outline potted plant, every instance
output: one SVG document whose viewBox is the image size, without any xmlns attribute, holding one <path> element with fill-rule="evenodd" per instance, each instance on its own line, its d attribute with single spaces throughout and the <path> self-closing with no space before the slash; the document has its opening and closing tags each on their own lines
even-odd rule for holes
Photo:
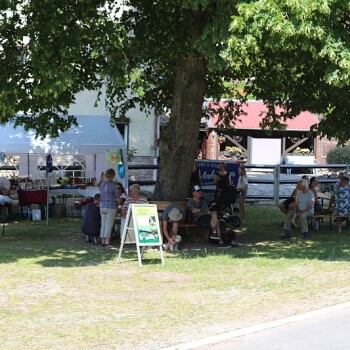
<svg viewBox="0 0 350 350">
<path fill-rule="evenodd" d="M 289 154 L 285 155 L 284 159 L 284 163 L 286 164 L 295 165 L 311 165 L 315 164 L 316 160 L 315 159 L 315 155 L 311 152 L 309 148 L 302 148 L 298 147 L 296 148 L 295 148 L 292 154 Z"/>
<path fill-rule="evenodd" d="M 226 152 L 228 152 L 232 159 L 236 160 L 238 155 L 239 157 L 243 152 L 241 148 L 236 146 L 226 146 L 225 151 Z"/>
<path fill-rule="evenodd" d="M 293 154 L 302 155 L 308 154 L 312 153 L 310 151 L 310 149 L 306 148 L 302 148 L 298 147 L 294 149 Z"/>
</svg>

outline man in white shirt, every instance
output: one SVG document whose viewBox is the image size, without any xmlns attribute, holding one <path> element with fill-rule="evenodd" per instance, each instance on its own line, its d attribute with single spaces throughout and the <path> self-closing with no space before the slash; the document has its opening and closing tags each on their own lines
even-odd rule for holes
<svg viewBox="0 0 350 350">
<path fill-rule="evenodd" d="M 281 236 L 281 238 L 291 238 L 291 229 L 293 221 L 300 222 L 301 227 L 301 231 L 304 239 L 310 238 L 307 219 L 312 216 L 314 212 L 314 208 L 315 198 L 313 193 L 309 190 L 308 181 L 306 180 L 302 180 L 300 191 L 297 192 L 295 204 L 295 211 L 290 211 L 287 213 Z"/>
</svg>

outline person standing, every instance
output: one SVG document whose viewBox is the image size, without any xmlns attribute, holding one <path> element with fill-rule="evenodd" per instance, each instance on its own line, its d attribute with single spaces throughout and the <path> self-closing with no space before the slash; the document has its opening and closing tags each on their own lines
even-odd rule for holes
<svg viewBox="0 0 350 350">
<path fill-rule="evenodd" d="M 248 187 L 248 178 L 246 174 L 246 168 L 242 166 L 240 166 L 238 170 L 239 179 L 236 188 L 237 189 L 239 196 L 239 205 L 240 217 L 243 224 L 245 224 L 245 200 L 247 195 Z"/>
<path fill-rule="evenodd" d="M 101 198 L 100 202 L 101 224 L 100 236 L 101 238 L 101 243 L 103 247 L 111 248 L 110 241 L 111 232 L 114 225 L 115 219 L 117 212 L 118 204 L 118 200 L 120 196 L 116 181 L 114 181 L 115 175 L 114 169 L 108 169 L 105 173 L 99 188 L 100 188 L 100 194 Z"/>
<path fill-rule="evenodd" d="M 335 195 L 335 212 L 337 216 L 346 216 L 349 215 L 350 208 L 349 183 L 349 178 L 343 175 L 337 187 L 337 189 L 334 195 Z M 341 217 L 337 217 L 336 220 L 338 233 L 342 233 L 342 219 Z"/>
<path fill-rule="evenodd" d="M 198 169 L 197 165 L 195 160 L 193 166 L 191 173 L 190 183 L 189 187 L 188 196 L 191 197 L 193 187 L 197 185 L 198 186 L 202 187 L 201 173 L 199 167 Z"/>
<path fill-rule="evenodd" d="M 221 206 L 229 204 L 231 202 L 231 198 L 227 198 L 231 195 L 230 191 L 231 179 L 230 173 L 227 172 L 225 162 L 224 164 L 223 162 L 219 164 L 219 170 L 215 175 L 215 179 L 214 181 L 216 185 L 215 198 L 215 200 L 218 205 L 219 211 L 221 208 Z"/>
</svg>

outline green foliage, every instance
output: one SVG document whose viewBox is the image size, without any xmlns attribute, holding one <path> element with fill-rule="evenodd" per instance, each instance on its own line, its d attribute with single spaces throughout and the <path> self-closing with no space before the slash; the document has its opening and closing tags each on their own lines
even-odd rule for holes
<svg viewBox="0 0 350 350">
<path fill-rule="evenodd" d="M 349 21 L 349 3 L 344 1 L 292 0 L 256 1 L 252 2 L 223 0 L 181 0 L 171 1 L 131 0 L 123 2 L 90 0 L 85 2 L 66 0 L 58 2 L 37 0 L 25 1 L 16 0 L 1 2 L 0 33 L 2 39 L 0 59 L 0 122 L 11 120 L 37 130 L 42 135 L 65 130 L 75 119 L 66 112 L 76 93 L 84 89 L 99 89 L 106 82 L 108 96 L 107 105 L 113 114 L 123 115 L 138 103 L 146 113 L 152 108 L 159 112 L 172 107 L 177 70 L 182 59 L 197 56 L 203 57 L 206 65 L 207 97 L 218 98 L 222 97 L 239 98 L 249 95 L 264 100 L 270 108 L 262 125 L 271 128 L 279 128 L 279 120 L 295 115 L 305 109 L 324 114 L 324 120 L 316 127 L 326 135 L 338 137 L 342 142 L 349 138 L 350 102 L 349 96 L 350 74 Z M 222 112 L 222 119 L 235 118 L 240 114 L 239 106 L 235 105 Z M 287 110 L 279 115 L 274 108 L 276 103 Z M 23 37 L 29 37 L 29 43 L 23 46 Z M 248 79 L 249 83 L 237 83 Z M 23 115 L 15 116 L 21 110 Z M 236 84 L 240 88 L 232 89 Z"/>
<path fill-rule="evenodd" d="M 272 107 L 266 117 L 266 126 L 275 127 L 279 120 L 297 114 L 303 110 L 309 110 L 316 113 L 322 113 L 324 117 L 320 124 L 314 127 L 325 135 L 338 137 L 342 143 L 349 139 L 350 101 L 349 96 L 350 74 L 349 17 L 349 2 L 340 1 L 292 0 L 288 1 L 277 0 L 271 1 L 242 2 L 237 6 L 238 12 L 233 18 L 231 25 L 231 36 L 227 56 L 231 61 L 231 65 L 237 66 L 237 54 L 243 55 L 242 64 L 248 76 L 254 77 L 248 90 L 252 94 L 262 99 Z M 286 112 L 280 115 L 276 114 L 274 107 L 276 104 L 286 108 Z"/>
<path fill-rule="evenodd" d="M 39 135 L 51 134 L 56 136 L 58 131 L 67 129 L 75 120 L 73 116 L 69 116 L 67 111 L 70 104 L 75 101 L 74 95 L 84 89 L 99 89 L 102 83 L 99 74 L 105 60 L 104 52 L 100 49 L 104 42 L 103 38 L 110 33 L 108 22 L 102 20 L 103 16 L 98 9 L 104 2 L 90 0 L 85 2 L 65 0 L 58 2 L 34 0 L 30 1 L 8 1 L 9 10 L 2 13 L 0 21 L 1 50 L 0 57 L 0 119 L 3 123 L 9 120 L 13 120 L 18 124 L 23 124 L 26 129 L 36 129 Z M 22 111 L 22 115 L 14 116 L 18 111 Z M 24 42 L 24 37 L 28 37 L 29 43 Z"/>
<path fill-rule="evenodd" d="M 205 96 L 214 100 L 224 97 L 239 99 L 228 102 L 225 108 L 214 108 L 224 126 L 229 126 L 231 121 L 243 117 L 242 104 L 250 95 L 262 100 L 269 106 L 262 122 L 263 128 L 282 129 L 280 121 L 294 116 L 305 110 L 322 114 L 324 119 L 313 128 L 325 136 L 336 137 L 344 144 L 350 137 L 350 14 L 350 3 L 343 0 L 263 0 L 257 1 L 233 0 L 127 0 L 123 1 L 79 0 L 11 0 L 0 2 L 0 106 L 0 122 L 4 123 L 10 120 L 36 130 L 41 135 L 51 134 L 56 136 L 60 130 L 65 130 L 76 120 L 68 112 L 69 106 L 75 102 L 75 93 L 85 89 L 101 91 L 102 86 L 106 86 L 107 96 L 106 104 L 113 116 L 124 117 L 128 110 L 136 106 L 147 113 L 171 112 L 170 124 L 159 140 L 161 155 L 159 185 L 169 190 L 169 195 L 181 196 L 181 185 L 184 194 L 193 155 L 197 146 L 195 138 L 201 116 L 210 114 L 212 110 L 202 108 Z M 173 189 L 172 167 L 181 169 L 176 182 L 180 184 Z M 283 112 L 277 112 L 276 106 L 284 107 Z M 24 37 L 29 38 L 29 43 L 24 43 Z M 236 85 L 243 88 L 231 89 Z"/>
<path fill-rule="evenodd" d="M 136 148 L 132 147 L 131 147 L 127 149 L 127 160 L 128 162 L 132 162 L 133 158 L 136 156 L 137 150 Z"/>
<path fill-rule="evenodd" d="M 350 164 L 350 146 L 345 146 L 347 147 L 337 147 L 329 151 L 327 155 L 327 163 L 330 164 Z"/>
</svg>

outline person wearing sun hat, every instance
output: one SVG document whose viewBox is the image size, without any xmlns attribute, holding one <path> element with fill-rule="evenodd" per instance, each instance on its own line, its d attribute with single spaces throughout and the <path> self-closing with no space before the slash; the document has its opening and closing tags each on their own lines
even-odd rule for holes
<svg viewBox="0 0 350 350">
<path fill-rule="evenodd" d="M 172 251 L 176 251 L 177 244 L 179 241 L 178 233 L 179 227 L 179 223 L 185 216 L 185 209 L 177 205 L 168 205 L 163 212 L 160 218 L 161 222 L 161 228 L 163 233 L 166 238 L 168 243 L 164 244 L 163 247 L 166 250 L 170 249 Z"/>
</svg>

